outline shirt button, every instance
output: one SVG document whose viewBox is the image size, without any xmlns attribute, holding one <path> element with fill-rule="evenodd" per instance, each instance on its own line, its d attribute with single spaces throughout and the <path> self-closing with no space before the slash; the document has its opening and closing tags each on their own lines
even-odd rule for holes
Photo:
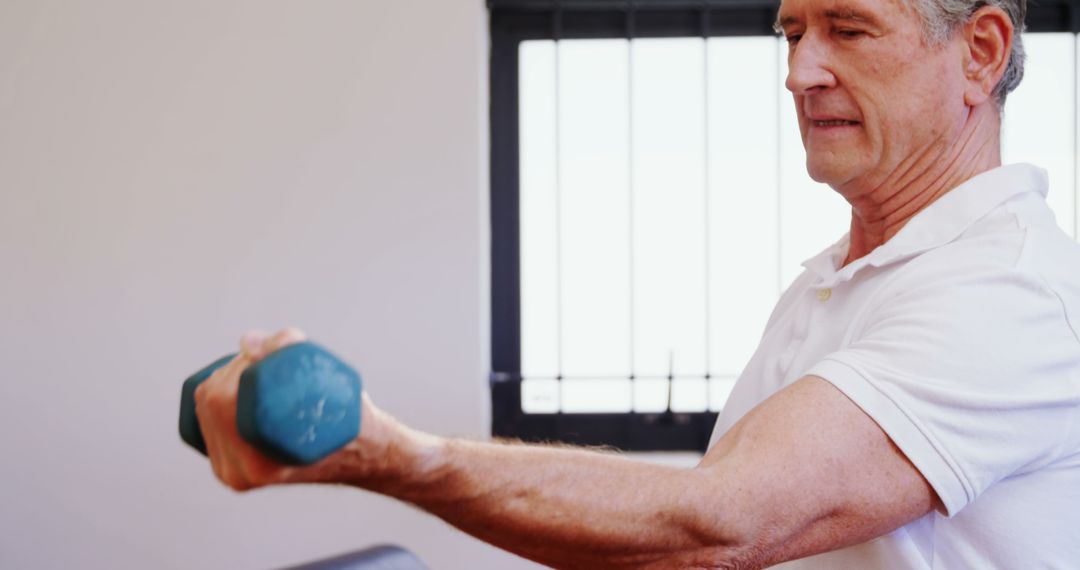
<svg viewBox="0 0 1080 570">
<path fill-rule="evenodd" d="M 831 298 L 832 294 L 832 288 L 826 288 L 818 290 L 817 295 L 818 300 L 822 302 L 826 302 Z"/>
</svg>

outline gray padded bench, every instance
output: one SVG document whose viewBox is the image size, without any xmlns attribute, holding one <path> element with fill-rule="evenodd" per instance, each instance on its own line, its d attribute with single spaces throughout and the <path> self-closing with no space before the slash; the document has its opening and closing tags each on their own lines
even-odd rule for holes
<svg viewBox="0 0 1080 570">
<path fill-rule="evenodd" d="M 410 552 L 400 547 L 391 545 L 381 545 L 362 550 L 297 566 L 290 567 L 282 570 L 428 570 L 427 566 L 416 556 Z"/>
</svg>

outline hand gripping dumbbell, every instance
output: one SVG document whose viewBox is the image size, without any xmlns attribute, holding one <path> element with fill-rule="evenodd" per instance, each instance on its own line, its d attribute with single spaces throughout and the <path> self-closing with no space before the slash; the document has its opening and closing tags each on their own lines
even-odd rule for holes
<svg viewBox="0 0 1080 570">
<path fill-rule="evenodd" d="M 242 438 L 265 455 L 281 463 L 296 465 L 311 464 L 336 451 L 358 435 L 360 423 L 361 378 L 357 372 L 326 350 L 310 342 L 302 342 L 277 350 L 246 369 L 241 375 L 237 400 L 237 428 Z M 205 455 L 207 451 L 196 414 L 194 395 L 197 387 L 236 355 L 230 355 L 219 359 L 189 377 L 182 387 L 179 423 L 180 438 Z"/>
</svg>

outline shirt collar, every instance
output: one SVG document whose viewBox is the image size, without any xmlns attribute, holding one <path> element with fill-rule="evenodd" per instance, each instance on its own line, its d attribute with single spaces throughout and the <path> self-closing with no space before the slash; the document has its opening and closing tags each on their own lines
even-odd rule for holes
<svg viewBox="0 0 1080 570">
<path fill-rule="evenodd" d="M 850 234 L 846 234 L 838 242 L 801 265 L 818 276 L 818 286 L 831 287 L 851 279 L 858 271 L 867 266 L 882 267 L 939 247 L 955 240 L 975 223 L 1001 204 L 1018 195 L 1038 191 L 1044 198 L 1048 192 L 1047 171 L 1029 164 L 1014 164 L 993 169 L 975 176 L 942 196 L 914 216 L 897 234 L 868 254 L 841 268 L 849 250 Z"/>
</svg>

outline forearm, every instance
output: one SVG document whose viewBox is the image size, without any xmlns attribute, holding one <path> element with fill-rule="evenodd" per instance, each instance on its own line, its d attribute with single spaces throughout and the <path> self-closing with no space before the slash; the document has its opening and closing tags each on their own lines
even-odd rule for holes
<svg viewBox="0 0 1080 570">
<path fill-rule="evenodd" d="M 735 525 L 725 521 L 723 488 L 709 473 L 632 461 L 612 454 L 570 448 L 448 440 L 422 435 L 413 453 L 398 447 L 395 452 L 403 456 L 394 461 L 410 465 L 410 472 L 362 486 L 408 501 L 485 541 L 528 558 L 559 568 L 582 567 L 713 567 L 742 555 L 743 542 Z"/>
</svg>

